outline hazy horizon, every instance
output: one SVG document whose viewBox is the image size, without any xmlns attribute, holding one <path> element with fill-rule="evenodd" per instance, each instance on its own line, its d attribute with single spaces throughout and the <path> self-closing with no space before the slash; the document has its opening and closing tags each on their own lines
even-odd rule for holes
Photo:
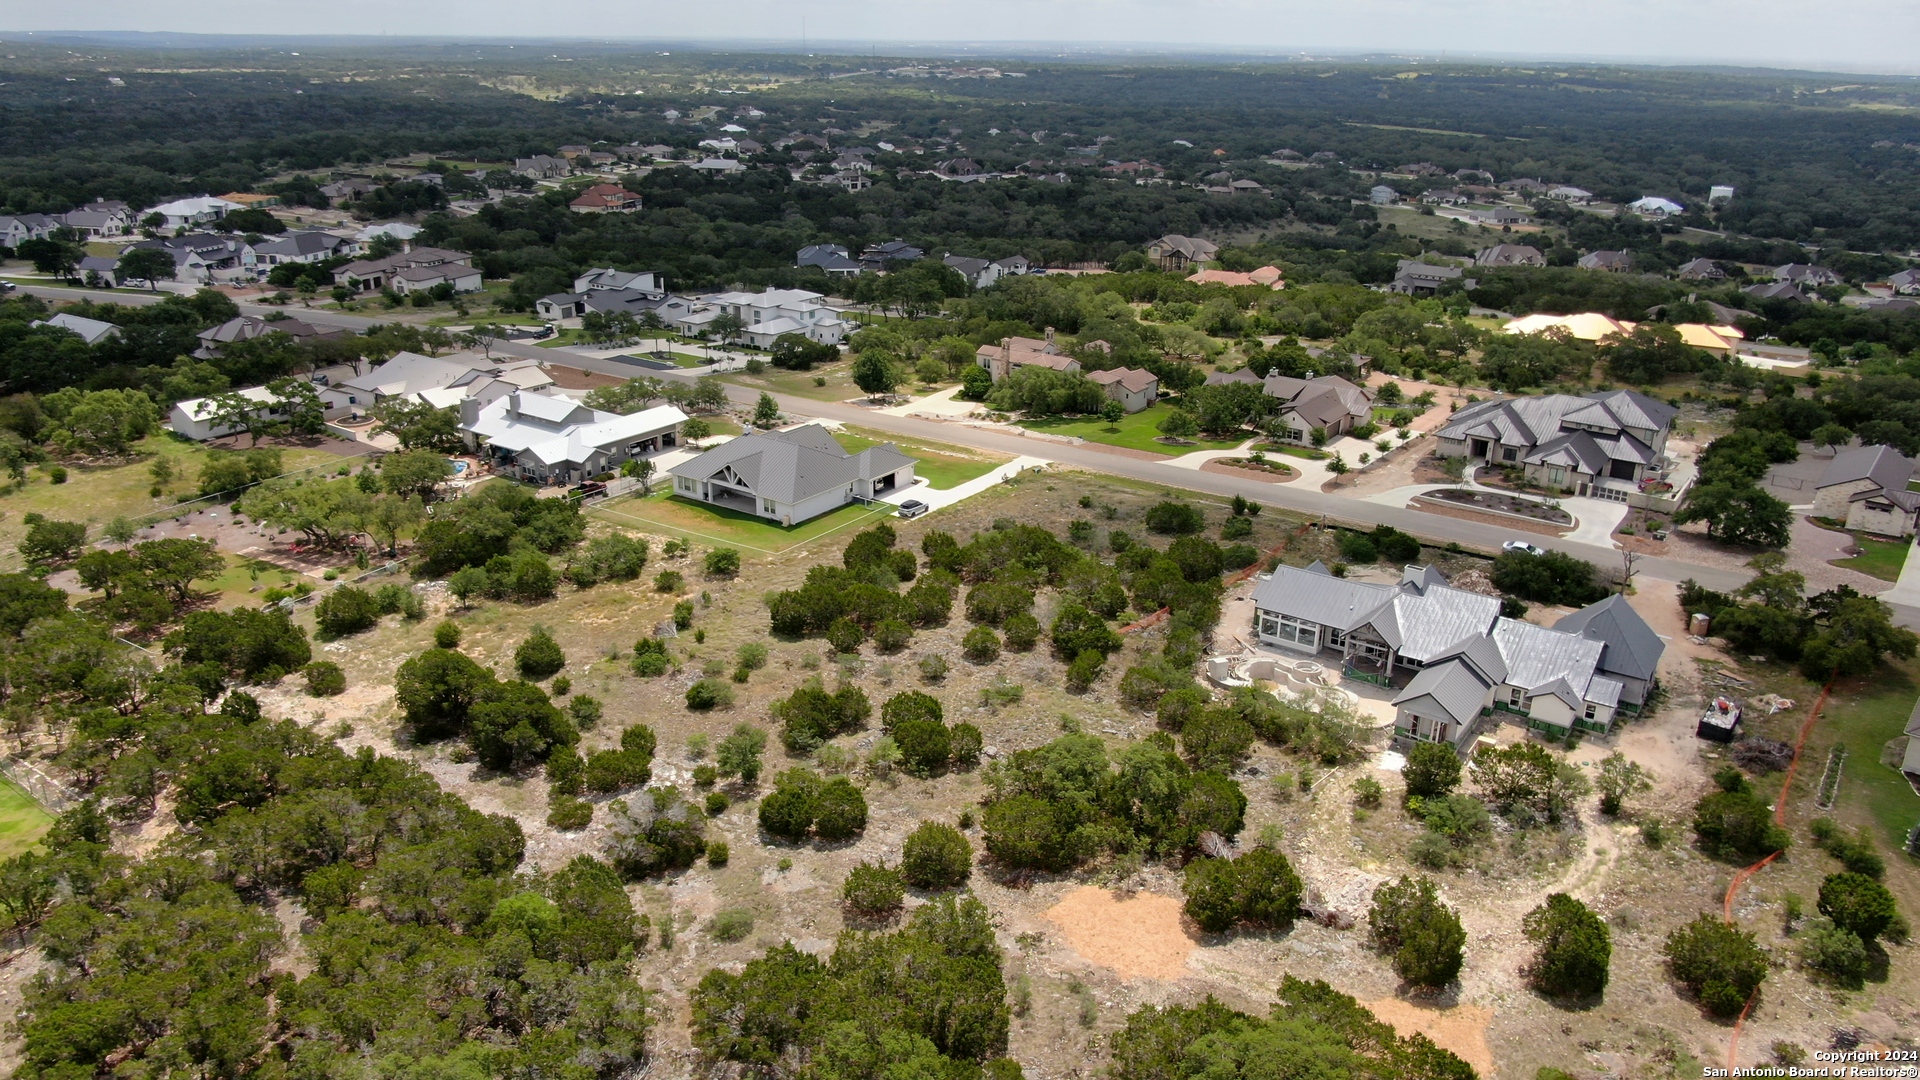
<svg viewBox="0 0 1920 1080">
<path fill-rule="evenodd" d="M 338 0 L 320 20 L 312 8 L 278 1 L 207 0 L 189 11 L 132 0 L 80 0 L 53 8 L 0 15 L 0 36 L 130 33 L 189 36 L 408 39 L 628 43 L 638 46 L 849 53 L 871 50 L 907 55 L 1242 57 L 1281 60 L 1415 57 L 1426 60 L 1704 65 L 1904 76 L 1920 72 L 1911 44 L 1920 38 L 1920 5 L 1896 5 L 1877 0 L 1834 0 L 1816 11 L 1784 0 L 1701 0 L 1682 6 L 1642 0 L 1540 0 L 1517 18 L 1511 5 L 1484 0 L 1347 0 L 1338 6 L 1245 0 L 1168 3 L 1157 0 L 817 0 L 738 0 L 727 9 L 731 34 L 712 27 L 712 8 L 644 2 L 612 11 L 573 0 L 534 6 L 502 0 L 473 0 L 456 13 L 412 9 L 373 0 Z"/>
</svg>

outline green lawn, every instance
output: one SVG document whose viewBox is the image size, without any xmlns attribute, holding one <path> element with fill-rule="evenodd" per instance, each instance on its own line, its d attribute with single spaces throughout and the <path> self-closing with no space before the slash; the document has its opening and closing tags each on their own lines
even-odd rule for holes
<svg viewBox="0 0 1920 1080">
<path fill-rule="evenodd" d="M 591 510 L 614 522 L 662 530 L 711 544 L 736 547 L 760 554 L 773 555 L 845 528 L 892 514 L 893 508 L 873 509 L 856 503 L 789 528 L 751 515 L 681 498 L 663 489 L 650 496 L 618 499 Z"/>
<path fill-rule="evenodd" d="M 1260 449 L 1308 460 L 1324 460 L 1330 457 L 1328 452 L 1313 448 L 1282 444 L 1268 444 Z"/>
<path fill-rule="evenodd" d="M 1897 768 L 1879 764 L 1884 745 L 1900 736 L 1915 704 L 1917 689 L 1908 670 L 1890 665 L 1870 679 L 1837 685 L 1808 739 L 1795 784 L 1810 805 L 1828 750 L 1838 742 L 1848 748 L 1837 809 L 1842 817 L 1858 824 L 1870 820 L 1878 826 L 1876 839 L 1885 847 L 1898 850 L 1908 830 L 1920 822 L 1920 799 Z"/>
<path fill-rule="evenodd" d="M 40 804 L 11 782 L 0 779 L 0 859 L 9 858 L 22 853 L 35 845 L 48 830 L 53 818 Z"/>
<path fill-rule="evenodd" d="M 851 428 L 836 434 L 836 438 L 848 452 L 853 453 L 886 442 L 892 442 L 904 452 L 918 461 L 916 476 L 925 479 L 932 488 L 946 490 L 983 475 L 1012 459 L 994 455 L 984 455 L 949 445 L 898 439 L 881 432 L 857 428 Z"/>
<path fill-rule="evenodd" d="M 1883 541 L 1856 535 L 1855 543 L 1861 553 L 1857 556 L 1831 561 L 1832 565 L 1858 571 L 1886 581 L 1897 581 L 1912 545 L 1904 541 Z"/>
<path fill-rule="evenodd" d="M 1239 445 L 1244 439 L 1215 440 L 1197 436 L 1191 446 L 1172 446 L 1155 441 L 1159 434 L 1155 425 L 1171 411 L 1169 406 L 1159 404 L 1122 418 L 1118 423 L 1110 424 L 1098 417 L 1021 419 L 1019 425 L 1033 430 L 1078 437 L 1089 441 L 1171 456 L 1202 450 L 1230 449 Z"/>
</svg>

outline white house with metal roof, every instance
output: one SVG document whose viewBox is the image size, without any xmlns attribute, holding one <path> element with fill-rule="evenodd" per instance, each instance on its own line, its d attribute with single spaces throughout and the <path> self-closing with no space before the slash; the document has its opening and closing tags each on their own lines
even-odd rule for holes
<svg viewBox="0 0 1920 1080">
<path fill-rule="evenodd" d="M 849 454 L 823 426 L 811 424 L 782 431 L 754 432 L 731 440 L 670 468 L 676 495 L 779 522 L 790 526 L 853 503 L 914 485 L 916 462 L 890 443 Z"/>
<path fill-rule="evenodd" d="M 1605 733 L 1620 710 L 1637 711 L 1645 702 L 1663 646 L 1625 602 L 1613 597 L 1567 617 L 1551 628 L 1501 616 L 1499 599 L 1454 588 L 1433 567 L 1408 567 L 1398 582 L 1390 585 L 1338 578 L 1317 562 L 1306 568 L 1279 567 L 1254 589 L 1254 633 L 1262 644 L 1309 655 L 1337 654 L 1346 676 L 1400 688 L 1394 699 L 1397 734 L 1412 740 L 1446 742 L 1461 750 L 1471 743 L 1482 717 L 1501 710 L 1523 718 L 1529 727 L 1561 736 L 1571 729 Z"/>
<path fill-rule="evenodd" d="M 486 456 L 503 473 L 542 483 L 575 483 L 614 469 L 628 460 L 643 459 L 680 445 L 680 428 L 688 417 L 675 406 L 658 406 L 627 415 L 596 410 L 569 397 L 514 390 L 483 404 L 471 398 L 461 404 L 462 424 L 469 446 Z"/>
</svg>

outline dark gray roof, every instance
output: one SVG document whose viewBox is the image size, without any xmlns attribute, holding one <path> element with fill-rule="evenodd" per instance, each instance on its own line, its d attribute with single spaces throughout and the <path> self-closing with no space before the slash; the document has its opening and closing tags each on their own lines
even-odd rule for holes
<svg viewBox="0 0 1920 1080">
<path fill-rule="evenodd" d="M 1615 594 L 1563 617 L 1554 624 L 1554 629 L 1578 634 L 1607 644 L 1599 664 L 1600 670 L 1643 680 L 1653 679 L 1665 645 L 1621 594 Z"/>
<path fill-rule="evenodd" d="M 860 479 L 870 479 L 914 463 L 892 444 L 869 448 L 856 455 L 847 453 L 822 426 L 812 424 L 786 431 L 750 433 L 731 440 L 670 469 L 671 475 L 706 480 L 729 466 L 754 493 L 781 502 L 796 503 Z"/>
<path fill-rule="evenodd" d="M 1579 397 L 1559 394 L 1520 397 L 1479 403 L 1462 410 L 1436 433 L 1441 439 L 1464 440 L 1469 437 L 1492 438 L 1509 445 L 1539 446 L 1543 449 L 1563 432 L 1563 424 L 1574 429 L 1597 429 L 1604 435 L 1619 436 L 1623 429 L 1661 430 L 1678 414 L 1674 408 L 1637 392 L 1621 390 Z M 1653 450 L 1643 444 L 1635 447 L 1605 446 L 1608 458 L 1652 462 Z"/>
<path fill-rule="evenodd" d="M 1490 684 L 1483 681 L 1468 664 L 1459 660 L 1426 668 L 1418 673 L 1392 702 L 1397 707 L 1417 705 L 1420 699 L 1431 701 L 1453 722 L 1464 724 L 1478 716 L 1485 703 Z"/>
<path fill-rule="evenodd" d="M 1882 444 L 1857 448 L 1837 454 L 1817 484 L 1816 489 L 1866 479 L 1871 480 L 1883 490 L 1905 492 L 1914 474 L 1914 462 L 1891 447 Z"/>
</svg>

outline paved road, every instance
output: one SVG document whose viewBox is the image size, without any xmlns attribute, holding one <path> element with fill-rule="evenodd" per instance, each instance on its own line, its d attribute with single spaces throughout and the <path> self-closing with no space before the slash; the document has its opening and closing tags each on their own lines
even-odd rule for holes
<svg viewBox="0 0 1920 1080">
<path fill-rule="evenodd" d="M 1430 539 L 1490 550 L 1520 534 L 1497 526 L 1367 502 L 1294 485 L 1276 484 L 1172 466 L 1167 462 L 1133 458 L 1095 448 L 1097 444 L 1070 445 L 885 413 L 852 405 L 776 395 L 786 414 L 842 421 L 910 438 L 961 445 L 1013 455 L 1039 455 L 1067 465 L 1172 487 L 1228 497 L 1238 494 L 1259 503 L 1344 522 L 1370 525 L 1385 524 Z M 1648 556 L 1636 563 L 1635 574 L 1675 582 L 1691 578 L 1715 590 L 1729 590 L 1744 582 L 1750 574 Z M 494 354 L 559 362 L 586 370 L 628 378 L 640 373 L 633 365 L 585 356 L 567 349 L 498 342 L 493 347 Z M 314 324 L 362 330 L 387 320 L 316 309 L 240 304 L 242 311 L 253 315 L 283 310 Z M 1617 570 L 1622 554 L 1608 547 L 1528 534 L 1525 539 Z M 156 302 L 164 293 L 150 298 L 134 294 L 22 285 L 21 291 L 51 298 L 97 300 L 133 304 Z M 751 406 L 759 392 L 729 385 L 730 399 Z M 1897 608 L 1906 621 L 1920 626 L 1920 609 Z M 664 379 L 691 380 L 682 372 L 646 371 Z"/>
</svg>

